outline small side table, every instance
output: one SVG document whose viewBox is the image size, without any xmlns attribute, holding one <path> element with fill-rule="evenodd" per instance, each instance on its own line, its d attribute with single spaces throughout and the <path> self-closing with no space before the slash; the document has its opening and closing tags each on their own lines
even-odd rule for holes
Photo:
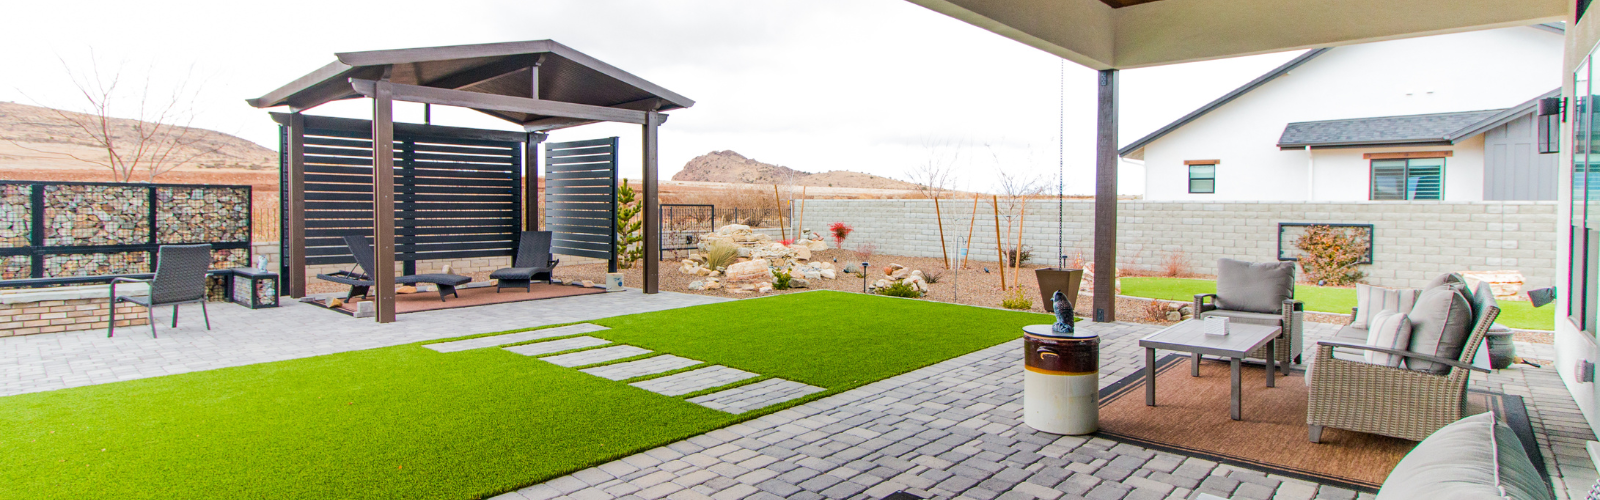
<svg viewBox="0 0 1600 500">
<path fill-rule="evenodd" d="M 232 274 L 230 279 L 229 292 L 229 300 L 252 309 L 279 307 L 279 275 L 273 272 L 260 270 L 253 268 L 244 267 L 231 269 Z"/>
</svg>

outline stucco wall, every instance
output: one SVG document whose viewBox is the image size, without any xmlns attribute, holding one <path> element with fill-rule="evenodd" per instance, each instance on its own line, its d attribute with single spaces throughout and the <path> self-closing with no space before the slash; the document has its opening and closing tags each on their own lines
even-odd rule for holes
<svg viewBox="0 0 1600 500">
<path fill-rule="evenodd" d="M 1275 146 L 1287 124 L 1293 122 L 1495 109 L 1515 106 L 1560 85 L 1561 35 L 1520 27 L 1339 47 L 1148 145 L 1143 154 L 1145 200 L 1359 201 L 1368 199 L 1369 164 L 1359 156 L 1365 152 L 1453 150 L 1455 155 L 1447 161 L 1446 200 L 1473 201 L 1482 199 L 1482 140 L 1479 136 L 1451 147 L 1429 147 L 1314 151 L 1316 195 L 1308 195 L 1308 161 L 1304 150 L 1281 151 Z M 1187 193 L 1187 160 L 1220 159 L 1216 194 Z M 1414 70 L 1418 57 L 1428 59 L 1427 70 Z"/>
<path fill-rule="evenodd" d="M 1352 203 L 1262 202 L 1211 203 L 1123 201 L 1118 208 L 1118 265 L 1156 268 L 1172 254 L 1181 251 L 1197 273 L 1214 274 L 1217 259 L 1224 257 L 1261 261 L 1276 259 L 1278 222 L 1339 222 L 1375 224 L 1375 263 L 1366 267 L 1369 282 L 1380 286 L 1415 287 L 1446 271 L 1518 269 L 1524 276 L 1528 287 L 1550 286 L 1555 272 L 1555 202 L 1356 202 Z M 843 220 L 856 229 L 846 241 L 847 249 L 864 242 L 874 243 L 878 254 L 940 257 L 939 233 L 932 203 L 925 200 L 808 200 L 805 217 L 810 230 L 823 232 L 827 224 Z M 1057 205 L 1053 200 L 1028 203 L 1023 243 L 1034 248 L 1034 263 L 1053 263 L 1057 240 Z M 1064 217 L 1066 254 L 1092 258 L 1092 202 L 1068 200 Z M 971 260 L 997 261 L 993 210 L 986 199 L 980 205 L 972 233 Z M 967 236 L 972 204 L 967 200 L 942 201 L 946 240 L 954 256 L 959 239 Z M 1008 221 L 1001 217 L 1002 233 Z"/>
</svg>

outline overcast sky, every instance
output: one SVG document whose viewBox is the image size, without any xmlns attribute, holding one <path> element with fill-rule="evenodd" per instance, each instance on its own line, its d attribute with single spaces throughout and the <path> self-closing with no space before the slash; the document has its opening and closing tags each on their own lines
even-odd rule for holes
<svg viewBox="0 0 1600 500">
<path fill-rule="evenodd" d="M 937 145 L 961 150 L 963 189 L 993 190 L 996 168 L 1055 184 L 1059 130 L 1064 115 L 1066 192 L 1087 194 L 1093 190 L 1094 71 L 901 0 L 558 0 L 418 2 L 318 2 L 30 2 L 8 7 L 7 29 L 0 32 L 0 56 L 7 71 L 0 78 L 0 100 L 78 109 L 84 104 L 67 79 L 58 57 L 77 69 L 89 68 L 91 49 L 105 71 L 121 66 L 130 87 L 152 72 L 150 86 L 163 90 L 192 67 L 196 79 L 204 82 L 198 125 L 238 135 L 276 150 L 277 129 L 264 113 L 243 103 L 331 61 L 335 52 L 524 40 L 553 39 L 697 101 L 693 108 L 674 111 L 662 131 L 662 174 L 667 179 L 695 155 L 729 149 L 756 159 L 806 171 L 851 170 L 898 178 L 925 161 Z M 1126 144 L 1296 56 L 1295 52 L 1122 72 L 1120 141 Z M 638 126 L 593 125 L 554 132 L 552 140 L 561 141 L 621 135 L 625 176 L 638 176 Z M 471 111 L 434 109 L 434 123 L 517 130 L 510 125 Z M 311 113 L 353 117 L 370 117 L 367 101 L 349 101 L 319 107 Z M 1141 171 L 1124 168 L 1122 192 L 1137 193 L 1142 187 Z M 421 121 L 421 105 L 399 104 L 397 120 Z"/>
</svg>

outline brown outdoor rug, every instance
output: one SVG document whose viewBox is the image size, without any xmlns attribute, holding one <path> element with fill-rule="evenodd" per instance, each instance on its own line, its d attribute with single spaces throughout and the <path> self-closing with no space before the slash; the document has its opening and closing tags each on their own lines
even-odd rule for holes
<svg viewBox="0 0 1600 500">
<path fill-rule="evenodd" d="M 1249 469 L 1374 493 L 1397 463 L 1415 446 L 1416 442 L 1331 428 L 1325 429 L 1320 445 L 1309 442 L 1306 415 L 1309 391 L 1300 372 L 1278 378 L 1274 389 L 1265 387 L 1265 375 L 1262 366 L 1245 365 L 1242 374 L 1242 421 L 1229 418 L 1229 365 L 1226 361 L 1210 360 L 1201 362 L 1200 377 L 1190 377 L 1188 355 L 1171 354 L 1158 362 L 1156 407 L 1146 406 L 1143 369 L 1102 390 L 1099 435 L 1106 438 L 1220 462 Z M 1475 414 L 1492 409 L 1520 437 L 1534 464 L 1545 472 L 1521 397 L 1473 391 L 1469 393 L 1468 412 Z"/>
<path fill-rule="evenodd" d="M 505 289 L 497 293 L 494 286 L 475 288 L 457 288 L 458 297 L 448 296 L 442 303 L 437 291 L 430 291 L 396 295 L 396 314 L 402 314 L 416 312 L 507 303 L 582 295 L 605 293 L 604 289 L 576 286 L 537 283 L 532 285 L 531 292 L 520 289 Z M 356 303 L 364 300 L 359 297 L 340 306 L 336 311 L 351 314 L 356 310 Z"/>
</svg>

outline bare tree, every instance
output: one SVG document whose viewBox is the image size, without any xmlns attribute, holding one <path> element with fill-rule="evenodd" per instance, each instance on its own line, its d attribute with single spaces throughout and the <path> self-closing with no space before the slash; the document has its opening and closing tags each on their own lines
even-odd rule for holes
<svg viewBox="0 0 1600 500">
<path fill-rule="evenodd" d="M 83 98 L 81 112 L 66 111 L 53 106 L 45 106 L 70 125 L 78 136 L 104 152 L 105 158 L 85 157 L 63 152 L 40 150 L 12 141 L 16 146 L 36 152 L 61 156 L 107 168 L 117 182 L 155 181 L 158 176 L 208 155 L 220 153 L 220 146 L 204 143 L 204 132 L 191 127 L 196 118 L 195 107 L 201 88 L 193 80 L 194 73 L 192 65 L 180 80 L 165 92 L 153 88 L 149 73 L 138 88 L 123 88 L 122 64 L 108 74 L 102 73 L 100 65 L 91 52 L 87 72 L 76 71 L 64 58 L 59 58 L 67 76 Z"/>
<path fill-rule="evenodd" d="M 919 192 L 929 198 L 942 198 L 955 182 L 959 164 L 967 146 L 963 143 L 939 142 L 930 142 L 924 146 L 926 155 L 922 162 L 907 170 L 905 174 L 909 181 L 918 185 Z"/>
<path fill-rule="evenodd" d="M 1037 196 L 1046 192 L 1049 186 L 1039 176 L 1026 173 L 1032 161 L 1026 159 L 1009 165 L 1002 161 L 998 153 L 990 146 L 989 151 L 993 161 L 999 189 L 1001 193 L 998 209 L 1005 225 L 1005 238 L 997 243 L 1002 250 L 1002 254 L 1009 262 L 1002 261 L 999 266 L 1003 273 L 1008 265 L 1013 267 L 1015 273 L 1020 274 L 1020 267 L 1024 260 L 1023 237 L 1023 223 L 1026 219 L 1026 202 L 1029 197 Z M 1009 250 L 1005 250 L 1007 242 L 1016 242 Z"/>
</svg>

